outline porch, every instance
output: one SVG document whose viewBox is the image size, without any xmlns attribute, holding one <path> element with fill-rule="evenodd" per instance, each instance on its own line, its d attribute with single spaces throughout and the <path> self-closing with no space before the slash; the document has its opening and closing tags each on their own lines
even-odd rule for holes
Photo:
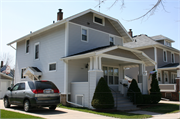
<svg viewBox="0 0 180 119">
<path fill-rule="evenodd" d="M 71 96 L 71 98 L 66 100 L 69 103 L 78 106 L 93 108 L 91 106 L 91 101 L 93 97 L 96 86 L 100 78 L 103 77 L 106 81 L 108 85 L 112 90 L 116 91 L 125 96 L 126 96 L 127 90 L 128 89 L 121 85 L 124 83 L 128 85 L 128 81 L 124 79 L 124 69 L 128 67 L 139 67 L 139 82 L 137 82 L 141 84 L 140 90 L 141 89 L 143 94 L 147 94 L 148 93 L 147 86 L 147 76 L 145 70 L 145 65 L 151 66 L 155 63 L 140 51 L 137 51 L 133 49 L 125 48 L 121 46 L 110 46 L 112 47 L 104 48 L 102 49 L 95 52 L 94 52 L 71 56 L 70 57 L 62 58 L 65 63 L 67 73 L 66 74 L 66 95 L 68 92 Z"/>
</svg>

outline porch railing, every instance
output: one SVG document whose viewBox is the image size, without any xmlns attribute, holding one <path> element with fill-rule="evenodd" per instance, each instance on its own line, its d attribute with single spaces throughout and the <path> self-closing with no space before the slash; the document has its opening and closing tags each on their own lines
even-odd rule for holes
<svg viewBox="0 0 180 119">
<path fill-rule="evenodd" d="M 160 91 L 163 92 L 176 92 L 176 84 L 159 84 Z"/>
</svg>

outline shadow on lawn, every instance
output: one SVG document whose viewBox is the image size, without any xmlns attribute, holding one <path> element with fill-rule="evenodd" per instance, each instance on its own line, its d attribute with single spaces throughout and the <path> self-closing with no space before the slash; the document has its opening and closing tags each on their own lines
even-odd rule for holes
<svg viewBox="0 0 180 119">
<path fill-rule="evenodd" d="M 67 112 L 56 110 L 50 110 L 47 108 L 33 108 L 30 110 L 31 111 L 27 113 L 40 114 L 45 115 L 58 114 L 62 114 L 67 113 Z M 19 111 L 23 111 L 24 113 L 23 107 L 17 106 L 11 106 L 10 109 L 18 110 Z"/>
<path fill-rule="evenodd" d="M 165 114 L 163 113 L 174 113 L 179 112 L 180 106 L 179 104 L 173 104 L 161 103 L 157 103 L 159 104 L 149 105 L 143 105 L 139 106 L 142 110 L 154 112 L 161 113 Z"/>
</svg>

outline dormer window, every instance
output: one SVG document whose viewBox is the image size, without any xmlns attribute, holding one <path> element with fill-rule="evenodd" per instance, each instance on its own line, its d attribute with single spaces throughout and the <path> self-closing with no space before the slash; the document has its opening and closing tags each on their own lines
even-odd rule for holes
<svg viewBox="0 0 180 119">
<path fill-rule="evenodd" d="M 171 43 L 167 41 L 165 41 L 165 45 L 171 47 Z"/>
<path fill-rule="evenodd" d="M 93 17 L 93 22 L 97 24 L 102 25 L 103 25 L 104 27 L 105 23 L 104 17 L 94 14 Z"/>
</svg>

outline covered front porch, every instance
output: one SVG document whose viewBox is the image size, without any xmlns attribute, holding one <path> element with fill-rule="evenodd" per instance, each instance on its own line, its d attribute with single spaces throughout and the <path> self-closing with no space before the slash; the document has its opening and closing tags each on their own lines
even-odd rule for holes
<svg viewBox="0 0 180 119">
<path fill-rule="evenodd" d="M 147 84 L 147 75 L 145 70 L 145 66 L 152 66 L 156 63 L 152 60 L 142 52 L 140 51 L 120 46 L 112 46 L 110 47 L 104 48 L 97 50 L 67 57 L 63 58 L 63 62 L 64 60 L 67 73 L 66 71 L 66 94 L 68 94 L 69 93 L 71 98 L 67 99 L 67 102 L 74 105 L 92 108 L 91 105 L 91 101 L 93 97 L 96 86 L 100 78 L 103 77 L 106 81 L 109 87 L 113 90 L 118 91 L 126 97 L 127 89 L 121 84 L 125 84 L 124 83 L 128 85 L 128 80 L 125 80 L 124 70 L 125 68 L 134 67 L 139 67 L 139 73 L 138 80 L 139 86 L 143 94 L 147 94 L 148 93 Z"/>
</svg>

